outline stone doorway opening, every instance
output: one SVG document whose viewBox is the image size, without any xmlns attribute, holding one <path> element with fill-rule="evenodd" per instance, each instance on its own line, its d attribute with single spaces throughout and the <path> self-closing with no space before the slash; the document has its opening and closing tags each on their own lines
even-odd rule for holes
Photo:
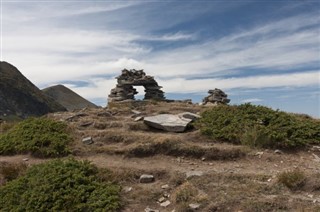
<svg viewBox="0 0 320 212">
<path fill-rule="evenodd" d="M 145 94 L 143 100 L 151 100 L 149 99 L 157 100 L 165 100 L 164 93 L 161 89 L 162 87 L 158 85 L 154 78 L 145 74 L 144 70 L 137 70 L 133 69 L 131 70 L 123 69 L 120 76 L 116 77 L 117 81 L 116 87 L 112 89 L 108 97 L 108 101 L 111 102 L 129 100 L 135 100 L 135 95 L 139 92 L 132 86 L 140 86 L 144 87 Z"/>
</svg>

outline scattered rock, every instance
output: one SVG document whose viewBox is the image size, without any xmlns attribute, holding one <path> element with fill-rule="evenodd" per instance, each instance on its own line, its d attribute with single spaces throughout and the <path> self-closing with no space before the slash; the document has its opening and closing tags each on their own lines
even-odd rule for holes
<svg viewBox="0 0 320 212">
<path fill-rule="evenodd" d="M 170 205 L 172 203 L 168 200 L 160 204 L 161 207 L 166 207 Z"/>
<path fill-rule="evenodd" d="M 168 189 L 169 187 L 169 185 L 167 183 L 166 185 L 162 185 L 161 188 L 164 189 Z"/>
<path fill-rule="evenodd" d="M 131 190 L 132 192 L 132 187 L 127 187 L 127 186 L 123 188 L 123 191 L 126 193 L 130 192 Z"/>
<path fill-rule="evenodd" d="M 200 208 L 200 204 L 194 203 L 190 203 L 192 204 L 189 204 L 190 209 L 196 210 Z"/>
<path fill-rule="evenodd" d="M 280 150 L 276 149 L 274 152 L 274 153 L 278 154 L 282 154 L 284 153 Z"/>
<path fill-rule="evenodd" d="M 140 176 L 139 182 L 142 183 L 151 183 L 155 181 L 155 179 L 153 175 L 144 174 Z"/>
<path fill-rule="evenodd" d="M 93 141 L 92 137 L 85 137 L 87 138 L 83 138 L 82 141 L 83 143 L 89 145 L 93 143 Z"/>
<path fill-rule="evenodd" d="M 157 200 L 159 201 L 157 202 L 162 203 L 166 201 L 166 198 L 164 197 L 162 197 Z"/>
<path fill-rule="evenodd" d="M 144 120 L 144 117 L 143 116 L 139 116 L 135 118 L 134 121 L 136 122 Z"/>
<path fill-rule="evenodd" d="M 178 115 L 166 114 L 161 114 L 159 115 L 147 117 L 144 118 L 144 123 L 149 126 L 154 128 L 159 129 L 170 132 L 184 132 L 187 126 L 191 121 L 190 119 L 181 119 Z"/>
<path fill-rule="evenodd" d="M 228 104 L 230 101 L 231 100 L 227 98 L 227 94 L 225 94 L 222 90 L 215 88 L 214 90 L 210 90 L 208 91 L 209 95 L 203 99 L 203 105 L 213 105 L 224 104 Z"/>
<path fill-rule="evenodd" d="M 254 155 L 257 156 L 260 158 L 261 158 L 264 153 L 265 152 L 258 152 Z"/>
<path fill-rule="evenodd" d="M 149 208 L 148 206 L 144 211 L 147 212 L 161 212 L 158 210 Z"/>
<path fill-rule="evenodd" d="M 131 112 L 137 115 L 140 115 L 142 113 L 139 111 L 135 110 L 131 110 Z"/>
<path fill-rule="evenodd" d="M 201 171 L 189 171 L 187 172 L 186 173 L 186 178 L 188 179 L 195 176 L 202 176 L 203 174 L 203 172 Z"/>
</svg>

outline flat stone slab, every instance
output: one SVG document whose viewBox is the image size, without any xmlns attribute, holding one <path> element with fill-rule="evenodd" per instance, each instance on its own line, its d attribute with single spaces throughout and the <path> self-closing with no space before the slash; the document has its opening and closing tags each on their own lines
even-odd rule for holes
<svg viewBox="0 0 320 212">
<path fill-rule="evenodd" d="M 179 117 L 178 115 L 166 114 L 160 114 L 160 115 L 145 117 L 144 118 L 144 123 L 149 126 L 154 128 L 159 129 L 170 132 L 184 132 L 187 126 L 192 120 Z"/>
</svg>

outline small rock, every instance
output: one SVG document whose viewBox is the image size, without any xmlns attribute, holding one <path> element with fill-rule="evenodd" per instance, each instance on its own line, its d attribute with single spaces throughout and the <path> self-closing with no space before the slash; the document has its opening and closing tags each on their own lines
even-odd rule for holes
<svg viewBox="0 0 320 212">
<path fill-rule="evenodd" d="M 162 203 L 166 201 L 166 198 L 164 197 L 162 197 L 157 200 L 159 201 L 157 202 Z"/>
<path fill-rule="evenodd" d="M 187 179 L 195 176 L 202 176 L 203 174 L 203 172 L 201 171 L 189 171 L 187 172 L 186 173 L 186 177 Z"/>
<path fill-rule="evenodd" d="M 87 137 L 83 139 L 82 138 L 82 142 L 85 144 L 89 145 L 93 143 L 93 141 L 92 137 Z"/>
<path fill-rule="evenodd" d="M 127 193 L 131 191 L 132 191 L 132 187 L 124 187 L 123 190 L 126 194 Z"/>
<path fill-rule="evenodd" d="M 165 193 L 164 192 L 163 197 L 168 198 L 170 197 L 170 194 L 169 193 Z"/>
<path fill-rule="evenodd" d="M 189 207 L 194 210 L 196 210 L 200 208 L 200 204 L 195 203 L 191 203 L 190 205 L 189 203 Z"/>
<path fill-rule="evenodd" d="M 149 208 L 148 206 L 144 211 L 147 212 L 161 212 L 158 210 Z"/>
<path fill-rule="evenodd" d="M 169 185 L 167 183 L 166 185 L 162 185 L 161 188 L 164 189 L 168 189 L 169 187 Z"/>
<path fill-rule="evenodd" d="M 207 159 L 204 157 L 202 157 L 201 160 L 204 161 Z"/>
<path fill-rule="evenodd" d="M 28 158 L 24 158 L 23 161 L 28 161 L 30 159 Z"/>
<path fill-rule="evenodd" d="M 276 149 L 274 152 L 274 153 L 278 154 L 282 154 L 284 153 L 280 150 Z"/>
<path fill-rule="evenodd" d="M 257 156 L 260 158 L 261 158 L 264 153 L 265 152 L 258 152 L 254 155 Z"/>
<path fill-rule="evenodd" d="M 160 204 L 161 207 L 166 207 L 170 205 L 172 203 L 168 200 Z"/>
<path fill-rule="evenodd" d="M 210 166 L 214 165 L 212 164 L 214 163 L 209 163 Z"/>
<path fill-rule="evenodd" d="M 155 179 L 153 175 L 144 174 L 140 176 L 139 182 L 142 183 L 151 183 L 155 181 Z"/>
<path fill-rule="evenodd" d="M 131 112 L 138 115 L 142 113 L 141 112 L 136 110 L 131 110 Z"/>
<path fill-rule="evenodd" d="M 141 121 L 145 118 L 143 116 L 139 116 L 135 118 L 134 121 L 137 122 L 137 121 Z"/>
</svg>

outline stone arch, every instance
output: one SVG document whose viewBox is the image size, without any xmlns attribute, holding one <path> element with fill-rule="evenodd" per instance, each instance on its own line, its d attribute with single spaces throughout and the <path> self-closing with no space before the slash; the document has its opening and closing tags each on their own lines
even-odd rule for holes
<svg viewBox="0 0 320 212">
<path fill-rule="evenodd" d="M 111 102 L 129 100 L 135 100 L 134 96 L 138 93 L 134 87 L 135 86 L 143 86 L 145 89 L 145 95 L 144 100 L 150 100 L 148 99 L 159 100 L 165 100 L 164 93 L 161 89 L 162 87 L 158 85 L 159 84 L 155 81 L 154 77 L 146 75 L 146 73 L 142 70 L 136 70 L 134 69 L 130 70 L 124 69 L 123 71 L 122 69 L 122 73 L 120 76 L 116 77 L 117 81 L 117 83 L 116 87 L 112 89 L 108 97 L 108 101 Z"/>
</svg>

